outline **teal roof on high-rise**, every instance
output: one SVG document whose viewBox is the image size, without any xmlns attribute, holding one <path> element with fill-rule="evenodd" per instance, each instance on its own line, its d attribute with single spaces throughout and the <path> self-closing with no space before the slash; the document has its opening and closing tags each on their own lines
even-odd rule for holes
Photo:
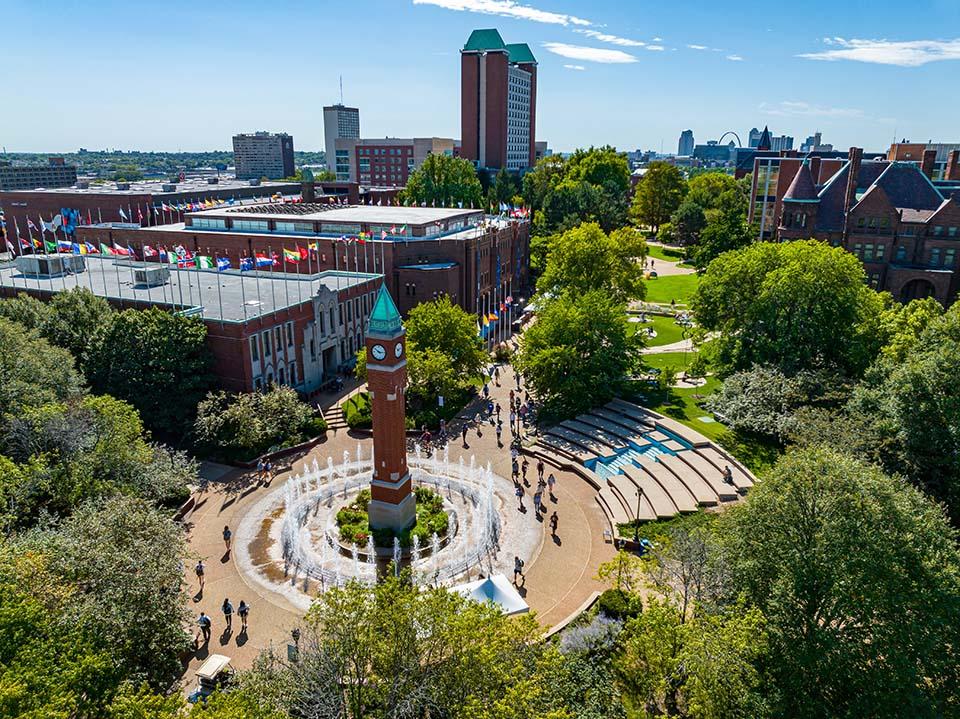
<svg viewBox="0 0 960 719">
<path fill-rule="evenodd" d="M 506 44 L 510 62 L 517 63 L 535 63 L 537 62 L 528 44 L 524 43 Z"/>
<path fill-rule="evenodd" d="M 507 48 L 498 30 L 492 28 L 474 30 L 471 34 L 463 48 L 464 51 L 506 50 Z"/>
<path fill-rule="evenodd" d="M 368 333 L 391 335 L 402 329 L 402 318 L 384 283 L 380 289 L 368 322 Z"/>
</svg>

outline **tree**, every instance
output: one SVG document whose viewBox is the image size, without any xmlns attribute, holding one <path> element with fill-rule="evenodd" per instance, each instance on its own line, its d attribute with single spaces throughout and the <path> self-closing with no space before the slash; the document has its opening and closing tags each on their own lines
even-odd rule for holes
<svg viewBox="0 0 960 719">
<path fill-rule="evenodd" d="M 35 539 L 29 537 L 49 559 L 50 571 L 67 585 L 78 589 L 64 608 L 65 618 L 103 647 L 109 647 L 111 659 L 128 679 L 148 681 L 154 688 L 166 687 L 180 672 L 179 654 L 188 647 L 186 597 L 183 588 L 182 562 L 186 551 L 183 532 L 172 520 L 142 500 L 130 497 L 116 497 L 105 501 L 85 503 L 67 520 L 60 531 L 43 533 Z"/>
<path fill-rule="evenodd" d="M 475 603 L 444 588 L 421 589 L 391 576 L 371 589 L 356 582 L 322 593 L 311 608 L 301 634 L 299 662 L 287 665 L 274 655 L 254 671 L 261 676 L 253 681 L 257 700 L 279 701 L 291 716 L 342 717 L 454 716 L 511 719 L 527 716 L 561 719 L 560 701 L 550 689 L 549 677 L 561 660 L 555 649 L 533 639 L 540 633 L 533 617 L 506 618 L 494 605 Z"/>
<path fill-rule="evenodd" d="M 501 168 L 496 174 L 493 186 L 491 187 L 492 193 L 489 198 L 489 203 L 495 207 L 499 209 L 500 203 L 513 204 L 513 199 L 518 191 L 518 183 L 516 177 L 505 168 Z"/>
<path fill-rule="evenodd" d="M 648 167 L 646 172 L 637 185 L 631 209 L 631 213 L 634 219 L 641 224 L 649 226 L 656 232 L 660 225 L 668 221 L 670 217 L 679 207 L 686 193 L 686 183 L 680 170 L 667 162 L 653 161 Z"/>
<path fill-rule="evenodd" d="M 482 343 L 477 334 L 475 317 L 462 309 L 459 305 L 453 304 L 447 296 L 442 296 L 433 301 L 421 303 L 411 310 L 405 324 L 408 346 L 412 346 L 420 350 L 432 350 L 442 353 L 448 357 L 454 372 L 468 379 L 476 376 L 481 372 L 486 362 L 486 355 L 483 349 Z"/>
<path fill-rule="evenodd" d="M 592 290 L 580 295 L 565 295 L 546 302 L 539 313 L 538 320 L 525 333 L 516 363 L 542 403 L 542 414 L 547 417 L 569 417 L 610 400 L 621 387 L 626 375 L 639 364 L 642 341 L 637 335 L 628 335 L 625 319 L 625 306 L 600 291 Z"/>
<path fill-rule="evenodd" d="M 702 207 L 687 197 L 680 205 L 671 217 L 669 225 L 673 228 L 674 240 L 681 245 L 691 245 L 697 242 L 701 232 L 707 224 L 706 216 Z M 661 233 L 666 224 L 660 227 Z"/>
<path fill-rule="evenodd" d="M 75 369 L 73 357 L 65 350 L 51 345 L 22 326 L 0 316 L 0 383 L 0 418 L 7 416 L 16 416 L 28 408 L 76 397 L 81 391 L 82 381 Z"/>
<path fill-rule="evenodd" d="M 721 333 L 716 340 L 717 360 L 724 373 L 747 368 L 754 364 L 771 364 L 788 375 L 804 369 L 833 368 L 852 377 L 861 374 L 883 344 L 879 331 L 879 319 L 884 305 L 880 296 L 866 285 L 863 267 L 857 258 L 844 250 L 811 240 L 785 243 L 756 243 L 740 250 L 724 253 L 711 262 L 702 277 L 693 300 L 693 307 L 699 323 L 706 330 Z"/>
<path fill-rule="evenodd" d="M 145 310 L 126 310 L 112 315 L 98 343 L 92 348 L 88 371 L 88 379 L 95 390 L 127 401 L 137 408 L 152 430 L 170 436 L 180 436 L 195 415 L 197 405 L 212 385 L 211 356 L 206 344 L 206 326 L 197 318 L 175 315 L 156 308 Z"/>
<path fill-rule="evenodd" d="M 761 610 L 766 619 L 771 653 L 764 665 L 775 716 L 834 717 L 891 716 L 941 716 L 957 703 L 960 627 L 960 561 L 955 534 L 941 509 L 904 482 L 886 477 L 881 471 L 830 450 L 813 448 L 789 452 L 762 482 L 753 487 L 746 500 L 720 518 L 735 584 L 750 606 Z"/>
<path fill-rule="evenodd" d="M 551 155 L 542 158 L 537 162 L 533 169 L 525 173 L 522 180 L 522 194 L 525 204 L 533 210 L 542 210 L 548 193 L 552 188 L 564 175 L 566 171 L 566 162 L 562 155 Z"/>
<path fill-rule="evenodd" d="M 641 298 L 645 295 L 645 284 L 643 278 L 643 261 L 646 256 L 646 245 L 640 233 L 630 228 L 623 228 L 608 236 L 596 223 L 585 223 L 564 233 L 551 243 L 545 269 L 537 284 L 538 292 L 549 295 L 565 293 L 581 295 L 594 289 L 602 290 L 618 301 Z"/>
<path fill-rule="evenodd" d="M 427 156 L 422 165 L 410 174 L 406 186 L 399 194 L 400 201 L 444 207 L 456 206 L 459 202 L 465 207 L 481 208 L 483 204 L 482 188 L 472 163 L 468 159 L 451 157 L 443 154 L 432 153 Z"/>
<path fill-rule="evenodd" d="M 37 299 L 25 293 L 19 293 L 16 297 L 0 300 L 0 317 L 13 321 L 30 330 L 34 330 L 39 333 L 40 329 L 47 321 L 51 313 L 50 304 Z"/>
<path fill-rule="evenodd" d="M 891 302 L 881 317 L 882 332 L 886 342 L 880 356 L 898 362 L 904 361 L 915 348 L 922 334 L 930 324 L 943 315 L 945 309 L 933 296 L 921 299 L 915 299 L 905 304 Z"/>
<path fill-rule="evenodd" d="M 694 264 L 699 271 L 703 272 L 715 258 L 725 252 L 740 249 L 751 244 L 757 235 L 756 227 L 747 224 L 745 216 L 737 212 L 714 212 L 699 233 L 696 243 L 690 254 Z"/>
<path fill-rule="evenodd" d="M 686 200 L 700 206 L 704 211 L 719 210 L 726 212 L 738 211 L 743 217 L 747 214 L 750 191 L 749 185 L 745 185 L 730 175 L 720 171 L 700 173 L 688 181 L 688 192 Z"/>
<path fill-rule="evenodd" d="M 79 287 L 63 292 L 56 293 L 50 303 L 51 312 L 40 325 L 39 330 L 44 337 L 53 344 L 64 348 L 71 352 L 81 368 L 85 367 L 92 348 L 109 322 L 113 311 L 106 300 L 95 295 L 86 288 Z"/>
</svg>

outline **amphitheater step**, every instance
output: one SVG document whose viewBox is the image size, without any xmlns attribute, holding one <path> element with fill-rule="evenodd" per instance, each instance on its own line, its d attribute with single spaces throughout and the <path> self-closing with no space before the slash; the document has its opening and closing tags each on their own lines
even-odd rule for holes
<svg viewBox="0 0 960 719">
<path fill-rule="evenodd" d="M 691 491 L 677 476 L 661 463 L 649 459 L 640 462 L 641 469 L 649 475 L 669 496 L 680 512 L 692 512 L 697 510 L 699 503 Z"/>
<path fill-rule="evenodd" d="M 719 501 L 719 496 L 710 484 L 694 470 L 675 456 L 662 455 L 657 459 L 661 464 L 674 473 L 693 495 L 700 505 L 716 505 Z"/>
<path fill-rule="evenodd" d="M 715 447 L 709 445 L 708 447 L 698 448 L 697 452 L 713 465 L 722 471 L 724 467 L 729 466 L 731 470 L 734 486 L 739 490 L 743 491 L 755 484 L 753 478 L 736 461 L 732 461 L 728 458 L 719 450 Z"/>
<path fill-rule="evenodd" d="M 627 467 L 624 471 L 634 485 L 640 488 L 645 496 L 649 501 L 658 518 L 668 518 L 674 516 L 680 512 L 672 499 L 662 487 L 643 470 L 637 467 Z"/>
</svg>

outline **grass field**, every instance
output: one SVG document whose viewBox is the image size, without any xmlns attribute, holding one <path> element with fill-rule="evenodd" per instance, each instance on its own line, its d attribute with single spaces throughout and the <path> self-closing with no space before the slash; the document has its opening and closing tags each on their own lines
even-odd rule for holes
<svg viewBox="0 0 960 719">
<path fill-rule="evenodd" d="M 656 245 L 647 245 L 648 257 L 656 260 L 669 261 L 673 262 L 683 260 L 684 256 L 684 250 Z"/>
<path fill-rule="evenodd" d="M 645 323 L 628 322 L 628 331 L 632 334 L 643 328 L 653 327 L 657 334 L 655 338 L 647 338 L 645 344 L 649 347 L 660 346 L 677 342 L 683 339 L 682 333 L 684 328 L 676 324 L 673 317 L 648 315 L 649 322 Z"/>
<path fill-rule="evenodd" d="M 699 281 L 699 275 L 695 274 L 663 276 L 652 279 L 646 281 L 646 294 L 645 301 L 662 304 L 670 304 L 671 300 L 676 300 L 676 304 L 687 305 L 695 292 Z"/>
</svg>

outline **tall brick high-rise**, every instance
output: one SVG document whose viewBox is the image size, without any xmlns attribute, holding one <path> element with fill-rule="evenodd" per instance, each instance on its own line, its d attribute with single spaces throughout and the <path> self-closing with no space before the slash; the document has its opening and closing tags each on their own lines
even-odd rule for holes
<svg viewBox="0 0 960 719">
<path fill-rule="evenodd" d="M 399 531 L 411 525 L 415 520 L 415 499 L 406 459 L 405 399 L 406 371 L 405 333 L 400 314 L 384 284 L 370 314 L 365 344 L 367 380 L 372 411 L 374 455 L 374 466 L 371 484 L 371 500 L 368 511 L 370 525 L 374 528 L 388 528 Z"/>
<path fill-rule="evenodd" d="M 535 146 L 537 62 L 527 44 L 505 44 L 497 29 L 473 30 L 461 53 L 461 156 L 474 161 L 479 168 L 519 171 L 535 165 Z"/>
</svg>

